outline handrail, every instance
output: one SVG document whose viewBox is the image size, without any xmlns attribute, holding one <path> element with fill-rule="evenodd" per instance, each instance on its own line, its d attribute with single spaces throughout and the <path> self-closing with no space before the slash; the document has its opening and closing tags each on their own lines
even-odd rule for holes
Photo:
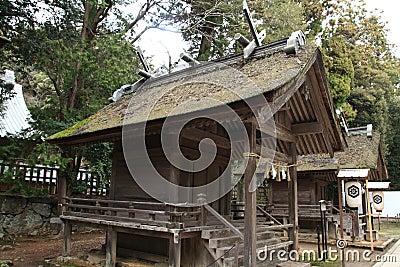
<svg viewBox="0 0 400 267">
<path fill-rule="evenodd" d="M 184 226 L 200 225 L 202 223 L 198 220 L 202 212 L 198 209 L 194 211 L 189 207 L 185 210 L 168 210 L 167 208 L 169 205 L 165 203 L 129 201 L 121 201 L 98 199 L 91 199 L 63 197 L 68 202 L 62 205 L 67 209 L 63 211 L 63 215 L 71 215 L 81 217 L 86 217 L 90 218 L 94 216 L 108 220 L 116 220 L 137 222 L 143 224 L 156 224 L 160 226 L 173 227 L 179 224 L 181 229 Z M 169 220 L 165 220 L 164 216 L 169 216 Z"/>
<path fill-rule="evenodd" d="M 317 204 L 312 205 L 314 204 L 299 204 L 298 207 L 309 208 L 318 208 L 321 206 Z M 288 207 L 288 204 L 273 204 L 272 206 L 275 208 L 281 208 Z M 334 205 L 331 204 L 327 203 L 327 207 L 330 207 Z"/>
<path fill-rule="evenodd" d="M 96 198 L 83 198 L 67 197 L 63 197 L 63 199 L 72 201 L 91 202 L 105 203 L 112 204 L 129 204 L 138 205 L 159 206 L 167 207 L 186 208 L 194 208 L 198 207 L 198 204 L 182 203 L 175 203 L 159 202 L 141 201 L 121 200 L 104 199 Z"/>
<path fill-rule="evenodd" d="M 98 199 L 92 198 L 94 199 L 82 198 L 77 198 L 66 197 L 62 198 L 71 201 L 91 202 L 105 203 L 110 204 L 125 204 L 142 205 L 140 204 L 151 206 L 168 206 L 168 204 L 160 202 L 156 202 L 136 201 L 128 201 L 116 200 Z"/>
<path fill-rule="evenodd" d="M 343 207 L 344 211 L 347 212 L 352 213 L 355 212 L 351 210 L 346 207 Z M 332 209 L 338 212 L 340 212 L 340 209 L 336 207 L 333 205 L 332 204 Z"/>
<path fill-rule="evenodd" d="M 273 221 L 279 225 L 281 225 L 283 224 L 276 219 L 270 214 L 262 208 L 261 207 L 260 205 L 256 205 L 256 206 L 262 213 L 268 217 Z"/>
<path fill-rule="evenodd" d="M 334 207 L 336 206 L 331 206 L 333 207 L 331 208 L 337 212 L 340 212 L 339 208 Z"/>
<path fill-rule="evenodd" d="M 215 210 L 210 206 L 207 204 L 205 204 L 204 207 L 207 210 L 219 220 L 232 231 L 236 234 L 243 240 L 244 240 L 244 236 L 240 231 L 239 229 L 238 229 L 234 226 L 227 220 Z"/>
</svg>

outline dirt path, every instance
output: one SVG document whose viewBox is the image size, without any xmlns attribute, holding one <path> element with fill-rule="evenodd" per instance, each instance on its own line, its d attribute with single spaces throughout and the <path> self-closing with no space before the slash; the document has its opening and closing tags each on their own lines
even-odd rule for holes
<svg viewBox="0 0 400 267">
<path fill-rule="evenodd" d="M 12 260 L 13 266 L 20 267 L 36 267 L 44 262 L 45 259 L 56 258 L 61 255 L 62 249 L 62 237 L 47 236 L 49 237 L 28 237 L 16 239 L 13 243 L 0 241 L 0 248 L 4 248 L 6 245 L 6 250 L 0 250 L 0 260 Z M 72 256 L 78 257 L 87 253 L 94 249 L 100 249 L 105 239 L 105 234 L 100 232 L 96 232 L 94 233 L 85 233 L 77 235 L 73 235 L 72 242 Z M 9 244 L 13 248 L 7 248 Z"/>
</svg>

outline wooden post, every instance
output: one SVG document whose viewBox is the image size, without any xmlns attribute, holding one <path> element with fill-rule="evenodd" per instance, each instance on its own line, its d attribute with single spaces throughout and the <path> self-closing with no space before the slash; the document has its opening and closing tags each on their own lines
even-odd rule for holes
<svg viewBox="0 0 400 267">
<path fill-rule="evenodd" d="M 59 216 L 62 215 L 62 214 L 65 209 L 64 204 L 65 206 L 66 201 L 65 198 L 67 195 L 67 190 L 66 177 L 63 176 L 59 170 L 57 177 L 58 176 L 57 186 L 58 202 L 58 207 L 57 212 Z"/>
<path fill-rule="evenodd" d="M 206 205 L 206 195 L 203 193 L 201 193 L 197 195 L 197 203 L 201 206 L 199 207 L 200 211 L 200 217 L 199 219 L 201 226 L 205 226 L 207 222 L 207 212 L 204 206 L 205 203 Z"/>
<path fill-rule="evenodd" d="M 338 178 L 338 192 L 339 200 L 338 198 L 339 203 L 340 217 L 340 237 L 343 241 L 344 237 L 343 220 L 343 202 L 342 185 L 342 179 L 340 178 Z"/>
<path fill-rule="evenodd" d="M 180 171 L 178 168 L 171 164 L 170 163 L 169 180 L 170 182 L 174 184 L 173 186 L 172 184 L 169 191 L 170 201 L 170 203 L 178 203 L 179 201 L 179 193 L 175 186 L 174 185 L 178 185 L 179 185 Z M 172 155 L 173 160 L 171 161 L 175 162 L 178 156 L 174 154 L 175 155 Z"/>
<path fill-rule="evenodd" d="M 340 217 L 340 239 L 343 240 L 344 240 L 344 236 L 343 221 L 343 200 L 342 183 L 342 179 L 340 178 L 338 178 L 338 192 L 339 200 L 338 198 L 339 203 Z M 341 251 L 341 266 L 344 267 L 345 265 L 344 254 L 345 256 L 345 248 L 342 248 Z"/>
<path fill-rule="evenodd" d="M 169 241 L 169 267 L 180 267 L 181 263 L 181 239 L 179 233 L 173 233 Z"/>
<path fill-rule="evenodd" d="M 63 242 L 62 255 L 65 257 L 70 255 L 71 251 L 71 247 L 72 231 L 72 225 L 70 221 L 66 220 L 64 222 L 64 231 Z"/>
<path fill-rule="evenodd" d="M 115 267 L 116 265 L 116 257 L 117 237 L 117 233 L 114 228 L 113 226 L 108 226 L 107 229 L 106 236 L 107 234 L 106 241 L 106 267 Z"/>
<path fill-rule="evenodd" d="M 371 209 L 369 193 L 368 184 L 368 179 L 366 179 L 366 194 L 367 202 L 368 220 L 369 234 L 370 240 L 370 244 L 371 250 L 373 253 L 374 249 L 373 240 L 372 224 Z"/>
<path fill-rule="evenodd" d="M 281 219 L 283 220 L 283 224 L 288 224 L 288 218 L 284 217 Z M 283 231 L 283 236 L 286 237 L 288 237 L 288 231 L 286 230 Z"/>
<path fill-rule="evenodd" d="M 256 169 L 256 158 L 252 157 L 248 157 L 248 164 L 244 174 L 245 186 L 245 207 L 244 230 L 244 267 L 251 267 L 256 265 L 256 191 L 250 192 L 250 188 L 255 188 L 251 184 L 252 179 Z M 245 125 L 248 134 L 250 150 L 249 153 L 255 153 L 256 149 L 256 125 L 252 122 Z M 254 182 L 256 182 L 254 178 Z"/>
<path fill-rule="evenodd" d="M 238 262 L 239 254 L 239 242 L 236 242 L 235 245 L 234 260 L 234 262 L 233 266 L 238 267 L 239 265 L 239 260 Z"/>
<path fill-rule="evenodd" d="M 289 240 L 293 241 L 293 243 L 290 247 L 291 250 L 298 250 L 298 232 L 299 228 L 298 223 L 298 201 L 297 178 L 297 166 L 293 166 L 289 168 L 291 180 L 288 184 L 289 194 L 289 223 L 293 224 L 293 227 L 289 229 Z M 296 143 L 290 143 L 290 148 L 291 164 L 295 165 L 297 162 L 297 154 Z"/>
</svg>

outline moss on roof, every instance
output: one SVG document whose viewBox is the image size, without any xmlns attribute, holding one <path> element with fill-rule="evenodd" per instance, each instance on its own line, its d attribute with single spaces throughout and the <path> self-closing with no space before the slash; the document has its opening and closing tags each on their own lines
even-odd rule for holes
<svg viewBox="0 0 400 267">
<path fill-rule="evenodd" d="M 213 70 L 208 67 L 193 67 L 173 74 L 151 79 L 145 82 L 136 92 L 125 95 L 117 101 L 108 105 L 92 116 L 68 129 L 51 136 L 48 140 L 54 140 L 83 135 L 117 127 L 122 127 L 124 123 L 132 124 L 165 118 L 174 108 L 185 101 L 192 100 L 194 104 L 183 110 L 175 111 L 174 115 L 177 115 L 217 107 L 216 101 L 209 101 L 209 98 L 219 100 L 221 104 L 227 104 L 259 94 L 259 91 L 255 90 L 251 83 L 243 83 L 240 76 L 244 74 L 253 81 L 263 93 L 269 92 L 281 87 L 301 74 L 304 67 L 314 59 L 318 48 L 307 46 L 301 50 L 297 56 L 288 56 L 282 51 L 260 53 L 255 57 L 246 60 L 242 59 L 231 64 L 238 72 L 227 69 Z M 227 90 L 231 85 L 239 88 L 240 96 L 234 94 Z M 152 105 L 158 99 L 149 116 L 145 111 Z M 204 65 L 213 66 L 211 62 Z M 224 84 L 229 86 L 220 86 Z"/>
<path fill-rule="evenodd" d="M 347 137 L 348 148 L 343 152 L 336 152 L 333 158 L 326 154 L 310 155 L 299 157 L 299 161 L 305 162 L 298 167 L 298 171 L 328 170 L 344 169 L 349 168 L 362 168 L 377 169 L 378 159 L 380 147 L 380 134 L 374 133 L 373 137 L 368 139 L 366 135 L 356 135 Z"/>
</svg>

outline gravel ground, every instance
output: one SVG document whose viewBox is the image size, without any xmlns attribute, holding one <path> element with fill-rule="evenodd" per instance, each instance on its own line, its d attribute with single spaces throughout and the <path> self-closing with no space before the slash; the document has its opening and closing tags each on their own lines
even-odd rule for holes
<svg viewBox="0 0 400 267">
<path fill-rule="evenodd" d="M 14 267 L 35 267 L 43 264 L 45 259 L 54 259 L 60 256 L 62 251 L 62 237 L 56 236 L 49 236 L 45 237 L 25 237 L 17 238 L 12 242 L 4 242 L 0 241 L 0 248 L 5 249 L 0 251 L 0 260 L 12 260 Z M 94 249 L 100 249 L 105 239 L 105 234 L 101 232 L 94 232 L 92 233 L 84 233 L 77 235 L 73 235 L 72 242 L 72 256 L 79 257 L 88 253 Z"/>
<path fill-rule="evenodd" d="M 49 236 L 45 237 L 23 237 L 17 238 L 11 242 L 0 241 L 0 264 L 2 260 L 11 260 L 14 267 L 36 267 L 41 265 L 48 266 L 44 265 L 45 259 L 51 259 L 55 263 L 62 253 L 62 237 L 58 236 Z M 72 261 L 62 266 L 69 267 L 78 267 L 101 266 L 98 262 L 104 260 L 104 253 L 93 253 L 93 251 L 100 251 L 105 241 L 105 232 L 94 231 L 96 232 L 86 232 L 78 234 L 74 234 L 72 238 Z M 391 224 L 383 225 L 380 234 L 382 239 L 393 238 L 400 239 L 400 224 Z M 154 264 L 147 263 L 133 259 L 119 259 L 119 262 L 124 262 L 123 266 L 128 266 L 143 267 L 154 266 Z M 368 267 L 373 266 L 374 262 L 361 261 L 359 262 L 347 262 L 345 267 Z M 316 244 L 304 243 L 300 243 L 300 250 L 317 250 Z M 335 262 L 319 263 L 318 266 L 330 267 L 341 266 L 340 261 Z M 384 254 L 384 252 L 378 251 L 371 255 L 372 259 L 378 255 Z M 98 264 L 91 264 L 87 261 L 79 260 L 82 259 L 88 259 L 89 254 L 89 260 L 93 260 Z M 361 254 L 364 250 L 358 250 Z"/>
</svg>

